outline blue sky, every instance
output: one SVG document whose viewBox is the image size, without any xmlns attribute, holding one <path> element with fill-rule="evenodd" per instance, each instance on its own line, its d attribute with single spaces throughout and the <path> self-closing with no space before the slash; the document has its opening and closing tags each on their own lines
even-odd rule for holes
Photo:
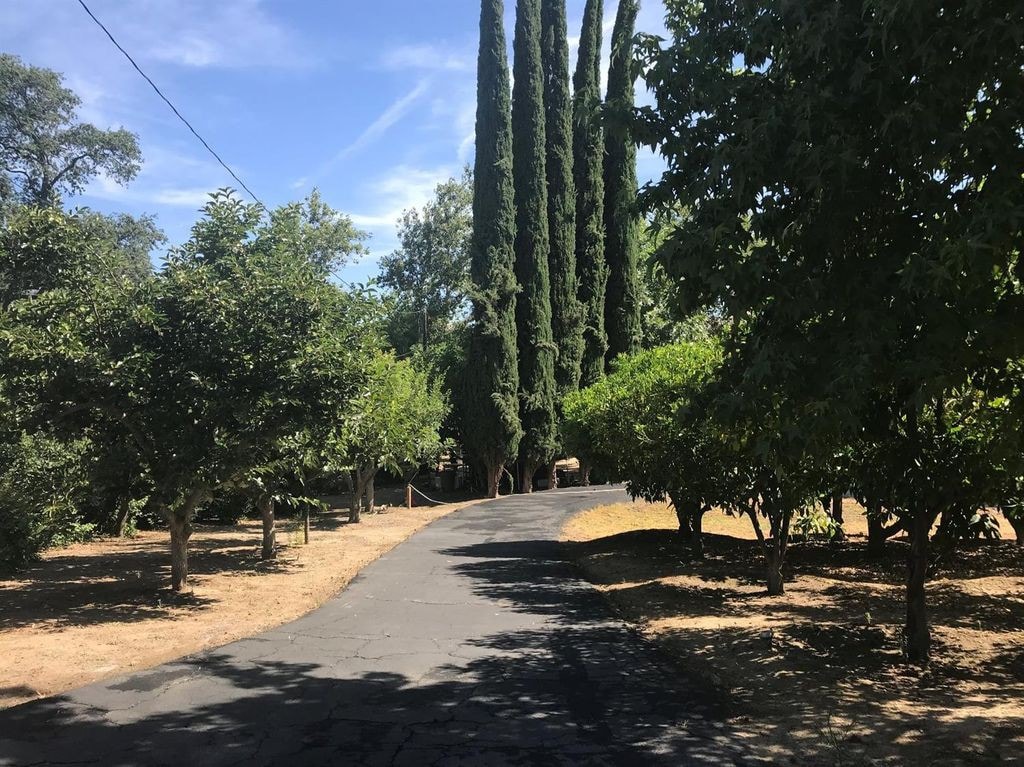
<svg viewBox="0 0 1024 767">
<path fill-rule="evenodd" d="M 479 7 L 476 0 L 218 0 L 86 0 L 93 11 L 199 131 L 265 203 L 275 205 L 304 197 L 315 184 L 330 204 L 352 216 L 357 225 L 371 233 L 369 257 L 342 270 L 348 280 L 365 280 L 377 273 L 376 259 L 396 247 L 395 222 L 403 209 L 424 204 L 436 184 L 455 174 L 473 157 L 476 53 Z M 0 50 L 18 55 L 31 64 L 59 70 L 84 101 L 79 116 L 102 127 L 124 127 L 138 134 L 145 161 L 139 177 L 125 189 L 100 177 L 74 202 L 101 210 L 154 214 L 173 245 L 185 240 L 208 191 L 235 183 L 156 96 L 74 0 L 4 0 L 0 5 Z M 661 30 L 662 3 L 645 0 L 638 27 L 646 32 Z M 584 0 L 568 0 L 570 36 L 579 35 Z M 660 168 L 657 158 L 642 152 L 639 162 L 640 178 L 647 178 Z M 616 0 L 606 0 L 605 57 Z M 514 1 L 506 0 L 506 31 L 511 47 Z"/>
</svg>

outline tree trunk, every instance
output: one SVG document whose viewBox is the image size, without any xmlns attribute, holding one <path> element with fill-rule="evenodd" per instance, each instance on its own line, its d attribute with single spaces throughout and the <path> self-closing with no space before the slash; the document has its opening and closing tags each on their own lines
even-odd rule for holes
<svg viewBox="0 0 1024 767">
<path fill-rule="evenodd" d="M 846 540 L 844 527 L 843 508 L 843 495 L 841 491 L 837 491 L 832 494 L 831 501 L 831 509 L 830 516 L 837 526 L 837 540 Z"/>
<path fill-rule="evenodd" d="M 1016 537 L 1016 545 L 1019 547 L 1024 547 L 1024 517 L 1007 517 L 1009 523 L 1013 529 Z"/>
<path fill-rule="evenodd" d="M 276 555 L 276 543 L 275 512 L 273 498 L 268 494 L 262 494 L 257 501 L 262 521 L 262 542 L 261 559 L 266 560 L 274 559 Z"/>
<path fill-rule="evenodd" d="M 118 508 L 115 520 L 114 530 L 117 537 L 124 537 L 131 510 L 131 496 L 126 493 L 118 498 Z"/>
<path fill-rule="evenodd" d="M 758 517 L 758 513 L 752 505 L 746 511 L 749 518 L 765 559 L 766 567 L 766 583 L 769 596 L 780 595 L 784 593 L 784 588 L 781 570 L 782 564 L 777 545 L 778 538 L 766 539 Z M 772 528 L 776 527 L 773 521 Z"/>
<path fill-rule="evenodd" d="M 502 473 L 502 465 L 485 464 L 486 484 L 486 497 L 491 498 L 496 498 L 499 494 L 499 486 Z"/>
<path fill-rule="evenodd" d="M 704 514 L 709 510 L 705 507 L 700 507 L 696 507 L 692 521 L 692 527 L 691 548 L 695 556 L 700 559 L 704 559 L 703 529 L 702 527 Z"/>
<path fill-rule="evenodd" d="M 557 460 L 552 459 L 549 463 L 547 467 L 548 490 L 555 489 L 557 488 L 557 475 L 556 468 Z"/>
<path fill-rule="evenodd" d="M 190 514 L 182 514 L 180 510 L 168 510 L 166 514 L 171 536 L 171 557 L 172 561 L 171 574 L 171 589 L 176 592 L 181 592 L 188 586 L 188 541 L 192 532 Z"/>
<path fill-rule="evenodd" d="M 365 481 L 365 491 L 367 511 L 369 514 L 373 514 L 375 510 L 375 479 L 376 469 L 372 469 Z"/>
<path fill-rule="evenodd" d="M 310 507 L 308 503 L 303 505 L 304 510 L 303 521 L 304 544 L 308 545 L 310 541 Z"/>
<path fill-rule="evenodd" d="M 776 596 L 784 594 L 784 583 L 782 573 L 782 559 L 780 555 L 776 544 L 773 542 L 766 550 L 767 572 L 767 592 L 769 596 Z"/>
<path fill-rule="evenodd" d="M 930 633 L 927 616 L 925 587 L 927 576 L 929 553 L 929 535 L 932 519 L 931 515 L 919 510 L 911 521 L 911 544 L 908 556 L 908 570 L 906 590 L 906 623 L 904 631 L 905 656 L 909 662 L 926 665 L 930 655 Z"/>
<path fill-rule="evenodd" d="M 520 491 L 521 494 L 529 494 L 533 492 L 533 478 L 536 473 L 537 465 L 523 462 L 522 469 Z"/>
<path fill-rule="evenodd" d="M 361 522 L 361 503 L 363 491 L 362 485 L 359 481 L 355 481 L 350 506 L 348 523 L 352 524 Z"/>
<path fill-rule="evenodd" d="M 693 532 L 692 521 L 692 512 L 691 505 L 680 498 L 676 497 L 671 493 L 668 493 L 669 501 L 676 515 L 678 524 L 678 535 L 684 540 L 689 541 L 692 537 Z"/>
<path fill-rule="evenodd" d="M 879 559 L 884 556 L 885 550 L 886 535 L 884 522 L 881 517 L 881 508 L 876 504 L 869 504 L 867 511 L 868 535 L 867 553 L 870 558 L 875 559 Z"/>
<path fill-rule="evenodd" d="M 591 466 L 588 465 L 581 461 L 580 462 L 580 482 L 581 486 L 586 487 L 590 486 L 590 480 Z"/>
</svg>

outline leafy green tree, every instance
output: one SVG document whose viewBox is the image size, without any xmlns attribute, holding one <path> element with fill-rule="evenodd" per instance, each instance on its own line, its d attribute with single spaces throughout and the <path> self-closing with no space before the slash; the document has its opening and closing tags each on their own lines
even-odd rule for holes
<svg viewBox="0 0 1024 767">
<path fill-rule="evenodd" d="M 515 246 L 515 274 L 522 291 L 516 307 L 516 322 L 519 357 L 520 411 L 524 434 L 519 448 L 520 480 L 522 492 L 531 492 L 534 475 L 539 467 L 548 463 L 557 451 L 555 364 L 556 348 L 552 333 L 548 262 L 550 247 L 549 237 L 544 96 L 544 75 L 541 57 L 541 25 L 540 0 L 518 0 L 514 49 L 514 82 L 512 104 L 512 123 L 516 227 Z"/>
<path fill-rule="evenodd" d="M 518 409 L 519 372 L 516 333 L 515 218 L 508 62 L 503 24 L 503 0 L 482 0 L 477 84 L 476 151 L 474 170 L 473 235 L 471 254 L 472 310 L 465 402 L 465 421 L 473 425 L 465 434 L 467 451 L 473 460 L 483 466 L 488 497 L 496 496 L 504 464 L 516 456 L 523 432 Z"/>
<path fill-rule="evenodd" d="M 758 452 L 756 432 L 746 432 L 737 439 L 725 421 L 720 419 L 721 407 L 713 399 L 723 353 L 717 340 L 680 343 L 618 358 L 612 372 L 602 381 L 569 397 L 566 404 L 567 432 L 571 448 L 610 476 L 626 480 L 629 493 L 650 501 L 669 500 L 678 517 L 680 534 L 697 556 L 703 555 L 702 520 L 705 513 L 715 507 L 749 519 L 765 559 L 767 593 L 779 596 L 784 590 L 782 574 L 793 516 L 815 496 L 807 483 L 813 479 L 809 472 L 780 476 Z"/>
<path fill-rule="evenodd" d="M 165 243 L 167 239 L 164 233 L 158 228 L 154 217 L 146 214 L 137 217 L 123 213 L 108 215 L 87 209 L 78 209 L 72 214 L 87 229 L 89 236 L 107 244 L 111 253 L 120 257 L 112 260 L 111 269 L 113 277 L 125 277 L 137 283 L 154 273 L 150 255 L 157 246 Z"/>
<path fill-rule="evenodd" d="M 544 80 L 544 95 L 549 236 L 550 242 L 549 260 L 551 322 L 553 339 L 557 348 L 555 375 L 558 401 L 579 387 L 583 349 L 583 308 L 579 302 L 576 257 L 576 196 L 573 174 L 572 100 L 570 93 L 565 0 L 542 0 L 542 28 L 541 51 Z"/>
<path fill-rule="evenodd" d="M 604 375 L 608 342 L 605 323 L 605 300 L 608 275 L 605 253 L 604 190 L 604 133 L 599 119 L 601 74 L 602 0 L 586 0 L 576 68 L 574 75 L 573 128 L 574 182 L 576 194 L 576 234 L 575 241 L 579 296 L 584 316 L 583 340 L 584 346 L 581 362 L 581 385 L 587 386 L 596 382 Z"/>
<path fill-rule="evenodd" d="M 0 306 L 6 306 L 17 300 L 69 284 L 101 271 L 105 261 L 105 253 L 74 218 L 57 209 L 49 208 L 20 207 L 7 217 L 0 229 Z"/>
<path fill-rule="evenodd" d="M 80 508 L 89 491 L 89 475 L 83 459 L 89 440 L 81 439 L 69 441 L 54 435 L 38 432 L 10 435 L 0 442 L 0 573 L 22 568 L 41 550 L 51 546 L 68 544 L 82 539 L 92 533 L 94 526 L 83 518 Z"/>
<path fill-rule="evenodd" d="M 220 192 L 209 202 L 188 243 L 171 254 L 164 272 L 139 284 L 88 280 L 13 303 L 0 340 L 0 351 L 17 403 L 66 430 L 94 427 L 121 434 L 134 445 L 144 466 L 152 504 L 166 520 L 171 532 L 172 588 L 181 591 L 188 580 L 187 546 L 195 510 L 215 490 L 268 463 L 279 440 L 342 396 L 354 396 L 361 388 L 360 329 L 344 295 L 324 279 L 324 270 L 311 261 L 304 245 L 321 241 L 308 228 L 301 206 L 287 206 L 264 219 L 262 209 Z"/>
<path fill-rule="evenodd" d="M 701 521 L 705 512 L 727 495 L 732 476 L 709 419 L 700 420 L 703 409 L 694 409 L 714 375 L 722 354 L 714 340 L 660 347 L 636 355 L 619 357 L 610 376 L 566 399 L 566 432 L 569 447 L 579 456 L 607 476 L 625 479 L 631 495 L 650 501 L 669 501 L 678 515 L 680 535 L 691 542 L 696 552 L 701 552 Z"/>
<path fill-rule="evenodd" d="M 100 173 L 114 181 L 124 184 L 132 180 L 140 169 L 141 155 L 136 136 L 126 130 L 102 130 L 90 124 L 75 121 L 75 115 L 81 99 L 62 85 L 62 76 L 53 71 L 26 65 L 17 56 L 0 53 L 0 165 L 3 180 L 0 184 L 0 204 L 15 201 L 42 206 L 60 205 L 62 195 L 80 193 L 89 180 Z"/>
<path fill-rule="evenodd" d="M 607 360 L 639 350 L 642 336 L 640 312 L 640 279 L 638 271 L 638 232 L 636 153 L 635 140 L 627 118 L 634 106 L 634 84 L 638 73 L 634 61 L 634 31 L 640 0 L 620 0 L 612 33 L 612 43 L 605 108 L 606 117 L 604 182 L 605 254 L 608 266 L 608 276 L 605 303 L 605 324 L 608 336 Z"/>
<path fill-rule="evenodd" d="M 149 253 L 156 244 L 164 241 L 164 235 L 147 215 L 137 218 L 127 215 L 107 216 L 85 209 L 67 213 L 55 208 L 19 206 L 10 211 L 0 227 L 0 304 L 8 304 L 17 299 L 91 277 L 112 283 L 127 278 L 136 283 L 153 273 Z"/>
<path fill-rule="evenodd" d="M 468 301 L 469 272 L 473 225 L 473 171 L 467 167 L 459 179 L 450 179 L 436 186 L 434 198 L 420 210 L 412 209 L 404 212 L 398 226 L 400 248 L 382 259 L 379 283 L 392 291 L 393 303 L 389 331 L 392 344 L 399 354 L 407 353 L 422 336 L 422 322 L 425 311 L 428 341 L 435 343 L 442 339 L 452 323 L 465 314 Z"/>
<path fill-rule="evenodd" d="M 690 215 L 661 248 L 659 257 L 687 309 L 716 306 L 743 326 L 725 351 L 736 404 L 753 415 L 767 408 L 781 416 L 766 448 L 788 466 L 855 440 L 868 425 L 891 445 L 879 459 L 884 490 L 899 489 L 891 508 L 911 537 L 907 583 L 906 656 L 925 663 L 931 653 L 925 591 L 930 527 L 939 516 L 973 506 L 964 489 L 990 498 L 989 467 L 973 465 L 974 451 L 951 450 L 946 435 L 958 426 L 947 405 L 973 389 L 982 403 L 1019 402 L 1007 363 L 1022 356 L 1020 267 L 1024 213 L 1024 139 L 1020 128 L 1024 91 L 1013 87 L 1023 66 L 1024 7 L 993 1 L 942 6 L 920 0 L 899 0 L 884 6 L 819 2 L 765 7 L 727 0 L 709 4 L 670 3 L 668 9 L 669 44 L 648 38 L 641 46 L 644 69 L 657 106 L 639 110 L 636 135 L 665 155 L 670 171 L 645 195 L 648 206 L 687 209 Z M 1018 439 L 1019 429 L 991 435 L 994 449 Z M 1011 421 L 985 416 L 995 426 Z"/>
<path fill-rule="evenodd" d="M 445 396 L 436 382 L 431 381 L 428 373 L 419 370 L 408 360 L 396 360 L 391 353 L 381 353 L 371 362 L 367 389 L 355 402 L 355 409 L 350 419 L 342 424 L 344 451 L 339 465 L 353 472 L 354 489 L 350 512 L 350 522 L 359 522 L 363 496 L 370 514 L 374 509 L 374 480 L 381 467 L 395 472 L 438 457 L 443 445 L 440 435 L 440 429 L 448 408 Z"/>
</svg>

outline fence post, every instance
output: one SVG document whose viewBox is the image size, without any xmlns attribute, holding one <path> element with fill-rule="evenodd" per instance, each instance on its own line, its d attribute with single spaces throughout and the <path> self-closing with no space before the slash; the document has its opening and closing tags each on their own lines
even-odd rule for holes
<svg viewBox="0 0 1024 767">
<path fill-rule="evenodd" d="M 413 502 L 412 485 L 407 483 L 406 490 L 406 505 L 408 509 L 413 509 Z"/>
</svg>

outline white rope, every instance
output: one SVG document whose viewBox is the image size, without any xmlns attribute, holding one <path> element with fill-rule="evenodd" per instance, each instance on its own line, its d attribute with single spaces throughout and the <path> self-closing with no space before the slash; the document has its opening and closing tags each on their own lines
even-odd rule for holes
<svg viewBox="0 0 1024 767">
<path fill-rule="evenodd" d="M 410 484 L 409 488 L 417 493 L 425 499 L 430 502 L 439 505 L 444 505 L 444 503 L 433 499 L 428 496 L 414 486 Z"/>
</svg>

